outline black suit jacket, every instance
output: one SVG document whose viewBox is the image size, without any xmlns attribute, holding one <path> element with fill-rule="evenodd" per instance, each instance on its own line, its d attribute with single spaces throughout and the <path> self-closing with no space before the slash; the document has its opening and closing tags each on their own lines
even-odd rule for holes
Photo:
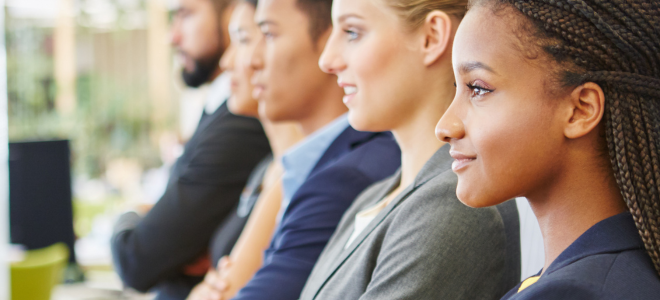
<svg viewBox="0 0 660 300">
<path fill-rule="evenodd" d="M 135 214 L 126 214 L 117 221 L 111 243 L 115 268 L 125 285 L 140 291 L 146 291 L 169 281 L 199 281 L 199 278 L 185 278 L 182 273 L 182 268 L 206 252 L 214 231 L 237 204 L 242 191 L 251 172 L 260 160 L 270 152 L 269 144 L 261 125 L 256 119 L 232 115 L 228 110 L 225 102 L 213 115 L 204 115 L 195 133 L 185 147 L 185 151 L 172 168 L 166 192 L 149 213 L 142 220 Z"/>
</svg>

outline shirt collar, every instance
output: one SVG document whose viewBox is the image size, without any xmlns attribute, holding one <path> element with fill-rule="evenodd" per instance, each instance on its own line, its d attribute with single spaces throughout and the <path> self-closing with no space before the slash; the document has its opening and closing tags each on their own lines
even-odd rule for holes
<svg viewBox="0 0 660 300">
<path fill-rule="evenodd" d="M 332 143 L 349 125 L 347 115 L 344 114 L 322 128 L 312 134 L 299 143 L 282 156 L 282 162 L 285 172 L 282 179 L 283 189 L 283 202 L 287 203 L 306 179 L 322 156 Z"/>
<path fill-rule="evenodd" d="M 228 72 L 224 72 L 217 77 L 210 85 L 209 91 L 207 96 L 205 105 L 204 109 L 206 113 L 210 115 L 214 113 L 231 95 L 231 74 Z"/>
<path fill-rule="evenodd" d="M 553 263 L 548 268 L 548 273 L 555 271 L 578 260 L 595 254 L 620 252 L 628 250 L 643 249 L 643 243 L 639 235 L 632 216 L 630 212 L 624 212 L 601 221 L 593 226 L 584 233 L 557 257 Z"/>
</svg>

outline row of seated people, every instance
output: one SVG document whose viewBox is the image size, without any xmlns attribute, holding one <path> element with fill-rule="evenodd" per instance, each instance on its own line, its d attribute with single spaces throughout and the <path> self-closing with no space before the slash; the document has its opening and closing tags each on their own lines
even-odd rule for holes
<svg viewBox="0 0 660 300">
<path fill-rule="evenodd" d="M 660 105 L 647 103 L 660 96 L 660 57 L 639 56 L 660 48 L 658 37 L 643 35 L 660 29 L 660 9 L 649 1 L 579 1 L 419 0 L 181 0 L 173 22 L 172 41 L 182 58 L 184 81 L 194 87 L 211 81 L 209 100 L 196 133 L 177 162 L 163 198 L 143 217 L 133 211 L 119 218 L 111 241 L 116 270 L 126 285 L 144 291 L 157 290 L 157 299 L 282 299 L 654 299 L 660 292 L 659 190 L 657 134 L 660 127 Z M 595 45 L 617 55 L 619 62 L 590 54 Z M 611 12 L 639 9 L 637 23 L 620 23 L 628 16 Z M 635 65 L 634 70 L 621 71 L 626 63 Z"/>
</svg>

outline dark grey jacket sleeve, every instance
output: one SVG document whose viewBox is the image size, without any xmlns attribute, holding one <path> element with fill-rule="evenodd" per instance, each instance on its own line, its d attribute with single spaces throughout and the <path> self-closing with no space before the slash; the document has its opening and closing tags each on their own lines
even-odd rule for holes
<svg viewBox="0 0 660 300">
<path fill-rule="evenodd" d="M 174 167 L 165 193 L 149 213 L 139 222 L 133 217 L 122 218 L 118 224 L 111 241 L 115 269 L 125 284 L 140 291 L 146 291 L 165 280 L 182 275 L 182 268 L 206 252 L 213 232 L 237 203 L 249 175 L 258 162 L 270 151 L 267 139 L 259 122 L 254 119 L 235 116 L 227 113 L 226 104 L 219 108 L 221 115 L 205 124 L 200 124 L 200 128 L 186 146 L 185 152 Z"/>
</svg>

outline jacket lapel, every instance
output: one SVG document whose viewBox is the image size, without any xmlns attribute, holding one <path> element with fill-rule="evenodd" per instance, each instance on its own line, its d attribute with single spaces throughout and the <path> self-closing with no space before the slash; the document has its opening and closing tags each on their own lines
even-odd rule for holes
<svg viewBox="0 0 660 300">
<path fill-rule="evenodd" d="M 310 173 L 310 176 L 320 170 L 327 165 L 335 161 L 354 148 L 378 135 L 385 134 L 391 134 L 389 133 L 385 133 L 363 132 L 357 131 L 350 126 L 347 127 L 330 145 L 321 157 Z"/>
<path fill-rule="evenodd" d="M 404 201 L 417 189 L 433 178 L 446 171 L 451 165 L 451 158 L 448 153 L 448 145 L 440 148 L 425 165 L 419 173 L 414 182 L 403 191 L 374 218 L 369 224 L 348 247 L 341 251 L 339 256 L 328 270 L 327 275 L 316 291 L 314 297 L 315 299 L 324 286 L 328 281 L 374 230 Z M 401 171 L 392 177 L 387 189 L 383 189 L 383 191 L 376 196 L 378 200 L 373 202 L 374 204 L 381 200 L 397 187 L 400 181 Z M 353 231 L 349 230 L 348 232 L 343 232 L 344 236 L 338 240 L 339 244 L 334 246 L 344 248 L 345 244 Z M 353 226 L 349 229 L 354 229 Z"/>
</svg>

